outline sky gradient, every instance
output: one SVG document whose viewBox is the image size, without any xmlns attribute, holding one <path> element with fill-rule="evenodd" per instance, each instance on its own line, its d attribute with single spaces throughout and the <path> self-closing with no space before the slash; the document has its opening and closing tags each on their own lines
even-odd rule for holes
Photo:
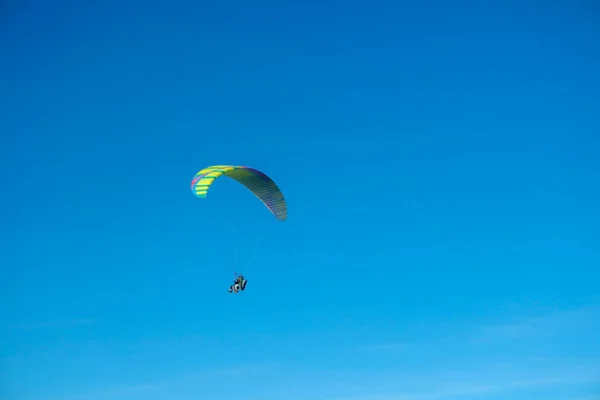
<svg viewBox="0 0 600 400">
<path fill-rule="evenodd" d="M 0 327 L 0 398 L 14 400 L 215 400 L 242 395 L 245 400 L 439 400 L 469 399 L 590 400 L 600 397 L 600 94 L 600 9 L 590 1 L 527 2 L 523 1 L 301 1 L 274 2 L 108 1 L 84 3 L 33 0 L 4 2 L 0 10 L 0 133 L 2 140 Z M 262 170 L 277 182 L 288 201 L 289 219 L 280 223 L 244 187 L 222 177 L 203 200 L 193 196 L 188 185 L 196 172 L 212 164 L 241 164 Z M 250 280 L 243 295 L 227 294 L 235 269 Z"/>
</svg>

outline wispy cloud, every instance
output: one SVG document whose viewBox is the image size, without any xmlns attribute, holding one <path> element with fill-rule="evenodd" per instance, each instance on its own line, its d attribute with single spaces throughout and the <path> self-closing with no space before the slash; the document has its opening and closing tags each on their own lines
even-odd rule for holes
<svg viewBox="0 0 600 400">
<path fill-rule="evenodd" d="M 365 350 L 369 350 L 385 352 L 399 351 L 407 349 L 409 347 L 408 343 L 396 342 L 385 342 L 381 343 L 377 343 L 360 346 L 360 349 Z"/>
<path fill-rule="evenodd" d="M 119 385 L 98 387 L 75 393 L 71 393 L 50 397 L 43 397 L 35 400 L 72 400 L 123 399 L 133 396 L 145 396 L 165 393 L 169 393 L 172 389 L 180 387 L 191 387 L 198 388 L 216 381 L 236 381 L 242 379 L 251 379 L 252 375 L 260 374 L 277 369 L 277 365 L 272 363 L 258 363 L 250 364 L 230 365 L 226 366 L 200 370 L 174 376 L 151 382 L 130 383 Z"/>
<path fill-rule="evenodd" d="M 541 316 L 536 316 L 508 322 L 491 325 L 483 326 L 477 329 L 474 340 L 480 342 L 487 342 L 502 339 L 519 340 L 547 336 L 565 334 L 588 329 L 595 329 L 600 328 L 600 307 L 594 304 L 575 309 L 559 311 Z"/>
<path fill-rule="evenodd" d="M 591 334 L 596 331 L 600 336 L 600 301 L 576 308 L 548 311 L 542 314 L 538 313 L 533 315 L 523 316 L 526 311 L 521 309 L 518 316 L 512 315 L 498 320 L 494 323 L 481 324 L 476 321 L 468 325 L 452 330 L 433 328 L 441 334 L 437 337 L 429 336 L 425 339 L 417 339 L 409 342 L 401 341 L 383 341 L 379 343 L 373 343 L 356 346 L 357 350 L 363 350 L 377 352 L 417 351 L 425 346 L 434 346 L 438 345 L 451 346 L 455 344 L 462 346 L 476 344 L 485 344 L 504 341 L 521 341 L 544 338 L 556 338 L 568 336 L 573 336 L 583 333 Z"/>
<path fill-rule="evenodd" d="M 588 383 L 596 381 L 589 376 L 587 377 L 561 377 L 539 378 L 512 381 L 500 383 L 483 383 L 475 382 L 450 385 L 446 388 L 428 393 L 414 394 L 409 398 L 412 400 L 432 400 L 479 395 L 493 395 L 523 389 L 528 389 L 560 386 L 565 385 L 575 385 Z"/>
<path fill-rule="evenodd" d="M 401 391 L 382 393 L 378 392 L 367 393 L 363 388 L 363 394 L 356 396 L 335 397 L 326 400 L 439 400 L 477 396 L 479 398 L 514 392 L 519 390 L 548 389 L 559 386 L 588 384 L 593 383 L 600 383 L 600 377 L 589 372 L 582 375 L 558 375 L 550 377 L 541 377 L 500 382 L 492 382 L 488 380 L 459 380 L 449 381 L 437 380 L 434 375 L 430 377 L 430 389 L 423 391 Z"/>
<path fill-rule="evenodd" d="M 30 322 L 17 325 L 17 328 L 23 330 L 34 330 L 57 329 L 73 329 L 77 327 L 92 325 L 99 323 L 99 320 L 95 318 L 81 318 L 77 319 L 53 320 Z"/>
<path fill-rule="evenodd" d="M 524 392 L 545 392 L 554 388 L 571 386 L 580 393 L 583 386 L 600 384 L 600 371 L 597 347 L 590 347 L 586 356 L 568 352 L 568 343 L 589 343 L 593 346 L 594 338 L 600 335 L 600 305 L 596 303 L 565 310 L 556 310 L 540 314 L 523 317 L 524 310 L 520 310 L 518 317 L 500 319 L 496 324 L 481 324 L 475 323 L 454 332 L 444 331 L 440 337 L 409 343 L 384 342 L 360 347 L 364 349 L 386 351 L 400 350 L 409 357 L 419 359 L 419 372 L 399 374 L 394 377 L 388 374 L 374 374 L 364 379 L 357 375 L 352 383 L 360 385 L 359 396 L 329 396 L 327 400 L 438 400 L 467 398 L 490 398 L 506 392 L 525 398 Z M 521 350 L 531 342 L 541 344 L 529 353 Z M 481 344 L 493 344 L 489 353 L 482 349 Z M 553 345 L 558 345 L 555 353 Z"/>
<path fill-rule="evenodd" d="M 101 398 L 104 399 L 129 396 L 152 392 L 160 388 L 160 385 L 156 384 L 131 384 L 119 386 L 100 388 L 95 390 L 87 391 L 65 395 L 59 397 L 45 398 L 47 397 L 36 399 L 39 400 L 89 400 Z"/>
</svg>

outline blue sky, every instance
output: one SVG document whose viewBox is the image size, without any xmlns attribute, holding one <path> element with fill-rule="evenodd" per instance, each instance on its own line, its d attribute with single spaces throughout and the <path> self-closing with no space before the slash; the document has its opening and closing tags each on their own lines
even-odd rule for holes
<svg viewBox="0 0 600 400">
<path fill-rule="evenodd" d="M 4 3 L 0 22 L 0 126 L 2 150 L 0 316 L 0 398 L 20 400 L 213 400 L 241 394 L 248 400 L 440 400 L 467 399 L 590 400 L 600 393 L 600 174 L 600 77 L 599 10 L 589 1 L 554 1 L 543 6 L 524 1 L 320 2 L 259 2 L 109 1 L 75 5 L 68 1 L 36 1 Z M 193 175 L 204 166 L 225 163 L 249 165 L 267 172 L 286 193 L 290 218 L 284 223 L 275 220 L 256 198 L 231 180 L 218 180 L 206 200 L 195 199 L 188 187 Z M 250 283 L 238 297 L 226 293 L 235 269 L 243 269 Z"/>
</svg>

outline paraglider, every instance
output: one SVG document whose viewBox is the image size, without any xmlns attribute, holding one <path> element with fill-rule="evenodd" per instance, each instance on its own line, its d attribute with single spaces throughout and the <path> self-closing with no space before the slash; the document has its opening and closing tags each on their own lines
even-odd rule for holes
<svg viewBox="0 0 600 400">
<path fill-rule="evenodd" d="M 242 291 L 244 291 L 247 283 L 247 280 L 241 275 L 238 276 L 236 272 L 235 275 L 234 283 L 229 287 L 228 292 L 233 293 L 231 292 L 237 293 L 241 290 Z"/>
<path fill-rule="evenodd" d="M 287 205 L 283 194 L 274 181 L 262 172 L 246 166 L 224 165 L 215 165 L 200 170 L 193 178 L 190 186 L 193 194 L 199 198 L 206 198 L 209 189 L 216 179 L 223 175 L 233 179 L 243 185 L 255 195 L 269 210 L 274 217 L 281 222 L 287 220 Z M 228 289 L 228 293 L 237 293 L 245 290 L 247 281 L 243 276 L 236 273 L 234 282 Z"/>
</svg>

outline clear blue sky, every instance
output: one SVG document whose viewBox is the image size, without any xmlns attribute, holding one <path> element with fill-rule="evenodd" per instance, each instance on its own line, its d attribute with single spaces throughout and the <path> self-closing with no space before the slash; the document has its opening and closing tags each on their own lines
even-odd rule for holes
<svg viewBox="0 0 600 400">
<path fill-rule="evenodd" d="M 0 398 L 14 400 L 217 400 L 236 395 L 248 400 L 431 400 L 477 399 L 590 400 L 600 393 L 600 107 L 600 13 L 592 1 L 529 2 L 525 1 L 308 1 L 266 2 L 134 1 L 75 2 L 34 0 L 4 2 L 0 14 L 0 132 L 2 140 L 0 327 Z M 218 180 L 206 200 L 195 198 L 188 187 L 193 175 L 204 166 L 225 163 L 249 165 L 266 172 L 280 185 L 288 200 L 289 220 L 277 222 L 255 197 L 231 180 Z M 243 295 L 228 295 L 236 258 L 250 281 Z M 251 258 L 258 238 L 264 238 Z"/>
</svg>

